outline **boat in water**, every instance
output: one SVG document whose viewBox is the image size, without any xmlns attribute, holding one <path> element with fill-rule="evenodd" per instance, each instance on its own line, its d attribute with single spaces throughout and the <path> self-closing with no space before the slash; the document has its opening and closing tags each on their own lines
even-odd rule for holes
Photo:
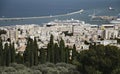
<svg viewBox="0 0 120 74">
<path fill-rule="evenodd" d="M 110 23 L 115 24 L 120 24 L 120 13 L 117 18 L 114 20 L 110 21 Z"/>
<path fill-rule="evenodd" d="M 109 10 L 114 10 L 114 8 L 110 7 L 109 6 Z"/>
<path fill-rule="evenodd" d="M 120 18 L 118 18 L 118 19 L 110 21 L 110 23 L 115 24 L 120 24 Z"/>
</svg>

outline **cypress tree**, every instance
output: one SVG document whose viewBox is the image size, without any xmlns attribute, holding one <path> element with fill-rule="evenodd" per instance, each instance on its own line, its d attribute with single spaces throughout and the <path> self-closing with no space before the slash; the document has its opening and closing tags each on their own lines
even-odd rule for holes
<svg viewBox="0 0 120 74">
<path fill-rule="evenodd" d="M 65 49 L 65 63 L 69 63 L 70 51 L 69 53 L 69 48 L 68 45 Z"/>
<path fill-rule="evenodd" d="M 13 42 L 11 49 L 11 63 L 14 63 L 15 61 L 16 52 L 15 51 L 14 43 Z"/>
<path fill-rule="evenodd" d="M 47 61 L 46 60 L 45 49 L 41 48 L 40 51 L 40 63 L 43 64 Z"/>
<path fill-rule="evenodd" d="M 10 62 L 10 52 L 9 48 L 8 43 L 6 43 L 4 49 L 4 59 L 5 57 L 4 64 L 7 66 L 9 66 Z"/>
<path fill-rule="evenodd" d="M 12 45 L 10 42 L 9 51 L 10 59 L 10 63 L 16 62 L 15 61 L 15 53 L 14 42 Z"/>
<path fill-rule="evenodd" d="M 57 43 L 55 43 L 54 48 L 54 63 L 58 63 L 59 61 L 59 56 L 60 56 L 59 52 L 59 48 Z"/>
<path fill-rule="evenodd" d="M 51 50 L 50 61 L 50 62 L 54 63 L 54 45 L 53 43 Z"/>
<path fill-rule="evenodd" d="M 15 58 L 16 58 L 15 62 L 16 60 L 16 63 L 21 64 L 23 64 L 24 60 L 23 62 L 23 56 L 19 53 L 17 54 L 16 54 Z"/>
<path fill-rule="evenodd" d="M 24 52 L 23 57 L 24 55 L 24 62 L 27 66 L 31 66 L 39 64 L 38 63 L 38 47 L 36 39 L 35 38 L 33 42 L 33 39 L 28 38 L 26 49 Z"/>
<path fill-rule="evenodd" d="M 72 51 L 72 60 L 74 60 L 77 54 L 76 47 L 74 43 Z"/>
<path fill-rule="evenodd" d="M 30 51 L 30 37 L 29 39 L 28 37 L 27 42 L 26 48 L 23 54 L 24 60 L 24 64 L 28 66 L 30 66 L 30 54 L 31 56 Z"/>
<path fill-rule="evenodd" d="M 3 54 L 3 49 L 2 40 L 0 38 L 0 66 L 3 66 L 4 61 Z"/>
<path fill-rule="evenodd" d="M 59 46 L 60 46 L 60 59 L 61 57 L 60 61 L 62 62 L 65 62 L 65 44 L 63 39 L 61 38 Z"/>
<path fill-rule="evenodd" d="M 50 43 L 48 43 L 47 46 L 47 61 L 50 62 Z"/>
<path fill-rule="evenodd" d="M 30 61 L 30 66 L 33 66 L 34 64 L 34 43 L 32 39 L 30 39 L 30 46 L 29 53 L 30 51 L 29 57 L 30 55 L 29 61 L 30 59 L 29 63 Z"/>
<path fill-rule="evenodd" d="M 36 39 L 34 39 L 34 65 L 37 65 L 38 63 L 38 47 Z"/>
<path fill-rule="evenodd" d="M 54 44 L 53 39 L 53 35 L 50 36 L 50 41 L 47 46 L 47 58 L 48 62 L 54 62 L 54 52 L 53 48 Z"/>
</svg>

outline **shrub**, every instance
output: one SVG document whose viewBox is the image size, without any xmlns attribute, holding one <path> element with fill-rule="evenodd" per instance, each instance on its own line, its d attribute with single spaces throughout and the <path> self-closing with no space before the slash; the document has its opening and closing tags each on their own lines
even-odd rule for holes
<svg viewBox="0 0 120 74">
<path fill-rule="evenodd" d="M 22 64 L 13 63 L 11 64 L 10 65 L 10 66 L 15 68 L 17 70 L 23 70 L 27 68 Z"/>
<path fill-rule="evenodd" d="M 114 69 L 111 74 L 120 74 L 120 68 L 116 68 L 118 69 Z"/>
<path fill-rule="evenodd" d="M 3 72 L 16 72 L 16 69 L 12 67 L 4 67 Z"/>
<path fill-rule="evenodd" d="M 42 74 L 42 72 L 38 70 L 32 70 L 32 74 Z"/>
<path fill-rule="evenodd" d="M 47 68 L 48 67 L 50 67 L 54 68 L 55 66 L 55 64 L 51 63 L 46 63 Z"/>
</svg>

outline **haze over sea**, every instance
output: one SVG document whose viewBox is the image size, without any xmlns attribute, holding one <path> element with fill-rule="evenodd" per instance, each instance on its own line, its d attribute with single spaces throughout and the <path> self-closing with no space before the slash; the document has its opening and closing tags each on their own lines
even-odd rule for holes
<svg viewBox="0 0 120 74">
<path fill-rule="evenodd" d="M 87 15 L 91 15 L 95 10 L 96 15 L 104 15 L 117 16 L 120 12 L 120 0 L 0 0 L 0 18 L 8 18 L 25 17 L 33 17 L 44 16 L 48 16 L 52 15 L 52 16 L 56 15 L 65 14 L 73 12 L 78 11 L 81 9 L 84 9 L 84 12 L 81 14 L 78 13 L 76 14 L 65 16 L 57 17 L 47 18 L 31 19 L 19 21 L 0 21 L 0 25 L 11 25 L 22 24 L 20 25 L 29 24 L 40 24 L 45 23 L 51 21 L 55 20 L 53 19 L 58 19 L 62 20 L 71 19 L 71 18 L 81 20 L 88 22 L 86 23 L 100 24 L 100 22 L 96 22 L 90 21 L 90 17 Z M 110 6 L 116 10 L 110 10 L 108 9 Z"/>
</svg>

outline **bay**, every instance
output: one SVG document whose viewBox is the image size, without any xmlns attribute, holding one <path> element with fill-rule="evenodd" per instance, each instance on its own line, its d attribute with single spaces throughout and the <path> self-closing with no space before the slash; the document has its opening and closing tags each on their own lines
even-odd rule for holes
<svg viewBox="0 0 120 74">
<path fill-rule="evenodd" d="M 38 24 L 42 25 L 42 23 L 44 23 L 55 20 L 56 19 L 64 20 L 73 18 L 74 19 L 82 20 L 88 23 L 99 24 L 101 24 L 101 22 L 96 22 L 90 21 L 90 17 L 88 15 L 94 14 L 93 13 L 95 10 L 97 16 L 98 15 L 102 15 L 117 16 L 120 12 L 120 0 L 0 0 L 0 18 L 4 18 L 2 17 L 8 18 L 25 17 L 33 17 L 44 16 L 48 16 L 53 15 L 51 16 L 65 14 L 77 11 L 81 9 L 84 9 L 84 12 L 81 14 L 77 14 L 66 16 L 46 18 L 35 19 L 31 19 L 18 21 L 0 21 L 0 25 L 11 25 L 22 24 L 20 25 L 29 24 Z M 112 7 L 116 10 L 112 11 L 111 11 L 108 9 L 110 5 Z"/>
</svg>

